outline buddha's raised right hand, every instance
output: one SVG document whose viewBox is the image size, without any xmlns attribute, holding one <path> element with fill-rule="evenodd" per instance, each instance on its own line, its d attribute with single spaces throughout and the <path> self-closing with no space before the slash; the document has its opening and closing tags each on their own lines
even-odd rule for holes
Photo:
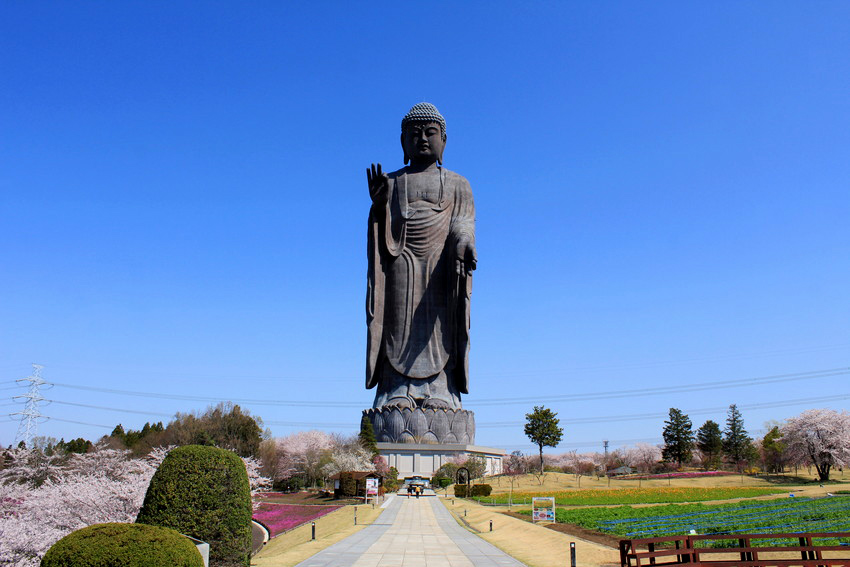
<svg viewBox="0 0 850 567">
<path fill-rule="evenodd" d="M 372 200 L 375 204 L 386 204 L 389 186 L 389 179 L 387 175 L 382 172 L 382 168 L 380 163 L 376 164 L 371 164 L 371 168 L 367 168 L 367 178 L 370 196 Z"/>
</svg>

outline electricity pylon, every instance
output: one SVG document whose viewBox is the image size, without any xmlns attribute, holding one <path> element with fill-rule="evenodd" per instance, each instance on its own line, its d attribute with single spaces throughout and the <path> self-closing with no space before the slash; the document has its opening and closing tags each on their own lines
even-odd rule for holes
<svg viewBox="0 0 850 567">
<path fill-rule="evenodd" d="M 42 365 L 33 363 L 33 374 L 26 378 L 18 379 L 17 382 L 29 382 L 29 388 L 26 394 L 12 397 L 15 399 L 25 399 L 25 406 L 23 411 L 11 414 L 12 416 L 21 415 L 19 428 L 15 440 L 17 443 L 23 440 L 27 447 L 31 447 L 33 439 L 36 435 L 38 421 L 44 416 L 39 412 L 38 403 L 44 400 L 39 391 L 40 387 L 46 383 L 41 376 Z"/>
</svg>

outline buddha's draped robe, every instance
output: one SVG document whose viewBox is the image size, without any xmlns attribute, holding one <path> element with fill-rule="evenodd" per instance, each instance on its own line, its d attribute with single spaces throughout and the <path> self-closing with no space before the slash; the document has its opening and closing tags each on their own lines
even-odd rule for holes
<svg viewBox="0 0 850 567">
<path fill-rule="evenodd" d="M 368 255 L 367 319 L 368 326 L 366 387 L 370 388 L 381 384 L 381 372 L 385 359 L 398 373 L 415 380 L 436 375 L 445 369 L 460 393 L 468 393 L 469 303 L 471 276 L 457 276 L 455 266 L 456 243 L 464 237 L 474 244 L 474 203 L 469 183 L 464 177 L 443 168 L 431 178 L 441 186 L 429 188 L 440 193 L 437 204 L 421 201 L 411 204 L 408 195 L 408 176 L 425 174 L 409 174 L 405 168 L 389 175 L 388 201 L 386 206 L 373 204 L 369 214 Z"/>
</svg>

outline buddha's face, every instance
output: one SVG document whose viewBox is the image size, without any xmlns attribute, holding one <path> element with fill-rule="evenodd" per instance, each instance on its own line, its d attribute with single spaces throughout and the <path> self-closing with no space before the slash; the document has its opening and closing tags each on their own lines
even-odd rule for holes
<svg viewBox="0 0 850 567">
<path fill-rule="evenodd" d="M 411 123 L 405 127 L 402 137 L 402 143 L 405 153 L 414 164 L 421 163 L 431 163 L 441 159 L 445 143 L 442 137 L 442 132 L 440 124 L 436 122 Z"/>
</svg>

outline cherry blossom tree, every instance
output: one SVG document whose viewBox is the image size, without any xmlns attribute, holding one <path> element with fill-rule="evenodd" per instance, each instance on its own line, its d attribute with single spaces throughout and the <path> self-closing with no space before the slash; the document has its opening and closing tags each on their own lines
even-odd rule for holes
<svg viewBox="0 0 850 567">
<path fill-rule="evenodd" d="M 512 452 L 503 465 L 504 474 L 511 476 L 516 476 L 528 473 L 529 467 L 528 461 L 521 451 L 517 450 Z"/>
<path fill-rule="evenodd" d="M 360 443 L 356 437 L 347 442 L 337 444 L 333 449 L 331 453 L 331 460 L 324 465 L 321 470 L 322 476 L 326 478 L 343 471 L 374 471 L 376 468 L 372 461 L 373 455 L 371 451 L 365 448 Z"/>
<path fill-rule="evenodd" d="M 651 471 L 654 465 L 662 459 L 662 452 L 659 447 L 645 443 L 637 443 L 635 446 L 630 448 L 629 451 L 635 464 L 633 466 L 641 472 L 647 473 Z"/>
<path fill-rule="evenodd" d="M 143 458 L 130 458 L 130 451 L 113 449 L 105 444 L 97 446 L 92 453 L 67 455 L 63 461 L 51 461 L 51 474 L 43 476 L 43 456 L 30 454 L 39 449 L 12 449 L 7 456 L 8 465 L 0 474 L 0 563 L 20 567 L 34 567 L 38 565 L 43 554 L 58 540 L 73 531 L 96 523 L 113 522 L 134 522 L 142 505 L 150 480 L 170 448 L 157 448 Z M 252 494 L 270 484 L 270 480 L 259 474 L 261 463 L 253 458 L 243 458 L 251 482 Z M 35 481 L 42 478 L 41 485 Z"/>
<path fill-rule="evenodd" d="M 270 489 L 272 484 L 272 479 L 263 475 L 262 476 L 263 462 L 254 457 L 242 457 L 242 460 L 245 465 L 251 489 L 252 497 L 257 495 L 258 493 L 266 491 Z"/>
<path fill-rule="evenodd" d="M 788 419 L 781 430 L 783 443 L 785 444 L 788 458 L 795 464 L 815 464 L 820 481 L 828 481 L 832 466 L 847 466 L 850 462 L 850 413 L 826 409 L 814 409 L 806 411 L 795 417 Z"/>
<path fill-rule="evenodd" d="M 0 482 L 14 482 L 26 484 L 32 487 L 38 487 L 48 480 L 55 478 L 61 473 L 63 464 L 67 459 L 66 455 L 59 453 L 48 453 L 41 449 L 20 447 L 9 449 L 3 452 L 2 457 L 4 466 L 0 473 Z"/>
<path fill-rule="evenodd" d="M 144 459 L 128 459 L 128 451 L 104 449 L 86 454 L 76 454 L 70 457 L 62 468 L 58 469 L 39 486 L 21 476 L 27 471 L 23 465 L 13 468 L 13 474 L 3 474 L 4 482 L 0 483 L 0 556 L 16 567 L 35 567 L 50 546 L 70 532 L 95 523 L 108 522 L 133 522 L 142 504 L 149 482 L 165 453 L 161 451 Z M 39 459 L 18 454 L 19 462 L 31 462 Z"/>
<path fill-rule="evenodd" d="M 321 469 L 330 459 L 330 455 L 337 442 L 331 435 L 314 429 L 313 431 L 299 432 L 276 440 L 278 460 L 275 480 L 286 480 L 296 476 L 303 476 L 309 484 L 315 484 L 322 474 Z"/>
<path fill-rule="evenodd" d="M 390 471 L 390 468 L 385 458 L 379 454 L 373 456 L 371 461 L 375 471 L 386 478 Z"/>
</svg>

